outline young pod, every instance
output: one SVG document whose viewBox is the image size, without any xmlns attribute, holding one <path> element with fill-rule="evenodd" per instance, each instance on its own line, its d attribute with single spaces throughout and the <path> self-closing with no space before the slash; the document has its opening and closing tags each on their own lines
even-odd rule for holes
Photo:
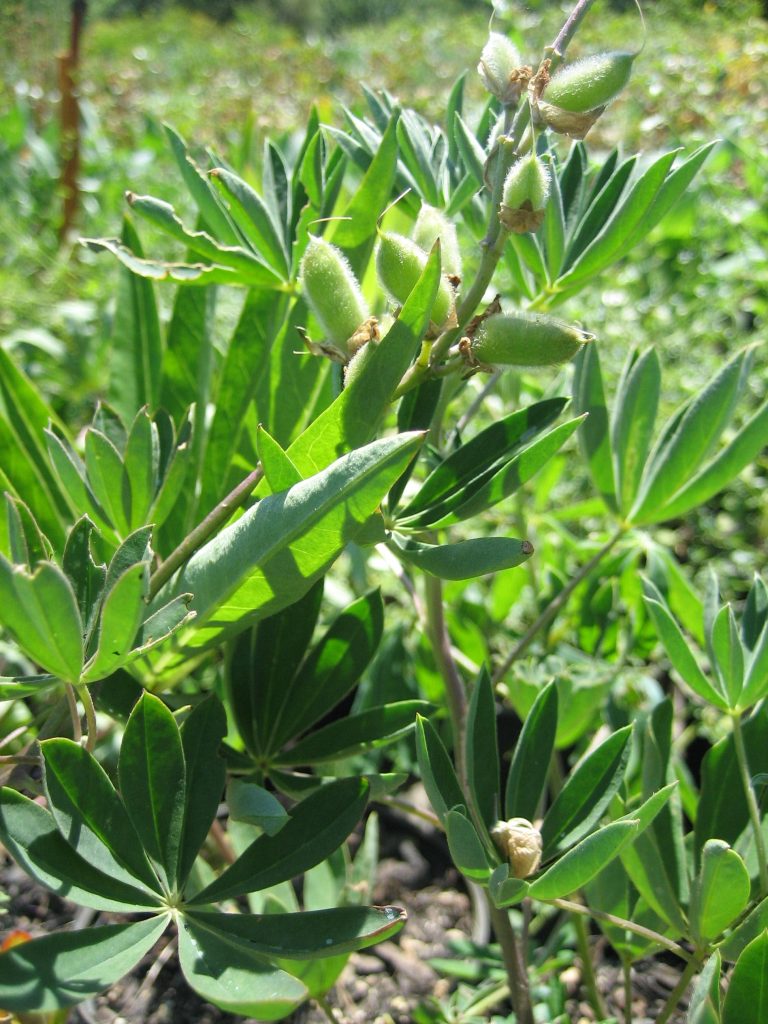
<svg viewBox="0 0 768 1024">
<path fill-rule="evenodd" d="M 413 239 L 420 248 L 427 252 L 431 249 L 438 237 L 441 243 L 441 261 L 442 269 L 445 274 L 461 277 L 461 259 L 456 228 L 453 222 L 438 209 L 427 204 L 422 204 L 414 228 Z"/>
<path fill-rule="evenodd" d="M 485 319 L 477 330 L 469 346 L 468 359 L 476 366 L 511 366 L 532 367 L 564 364 L 574 357 L 583 344 L 593 340 L 594 335 L 550 317 L 522 312 L 496 314 Z"/>
<path fill-rule="evenodd" d="M 520 67 L 520 57 L 513 43 L 502 33 L 491 32 L 482 52 L 477 69 L 483 83 L 490 93 L 507 107 L 518 103 L 522 89 L 527 83 L 531 69 Z"/>
<path fill-rule="evenodd" d="M 571 113 L 586 113 L 605 106 L 621 92 L 629 80 L 636 53 L 618 52 L 607 52 L 582 59 L 559 69 L 551 78 L 542 93 L 543 99 L 549 104 Z"/>
<path fill-rule="evenodd" d="M 525 878 L 535 873 L 540 864 L 542 851 L 542 837 L 540 832 L 528 819 L 517 817 L 506 821 L 499 821 L 491 830 L 491 836 L 500 852 L 510 866 L 512 876 L 516 878 Z"/>
<path fill-rule="evenodd" d="M 521 234 L 537 230 L 543 222 L 550 188 L 550 172 L 538 155 L 533 153 L 517 161 L 510 169 L 504 184 L 499 214 L 502 224 L 510 231 Z"/>
<path fill-rule="evenodd" d="M 381 284 L 395 302 L 400 304 L 404 303 L 424 270 L 428 256 L 414 241 L 399 234 L 390 232 L 380 232 L 376 256 L 376 265 Z M 443 275 L 440 281 L 436 298 L 431 313 L 431 320 L 436 329 L 455 325 L 455 302 L 454 291 L 448 279 Z"/>
<path fill-rule="evenodd" d="M 307 302 L 326 334 L 328 340 L 347 358 L 355 347 L 354 340 L 359 334 L 362 327 L 371 321 L 370 313 L 357 280 L 345 257 L 339 249 L 321 238 L 311 235 L 300 265 L 300 282 Z"/>
</svg>

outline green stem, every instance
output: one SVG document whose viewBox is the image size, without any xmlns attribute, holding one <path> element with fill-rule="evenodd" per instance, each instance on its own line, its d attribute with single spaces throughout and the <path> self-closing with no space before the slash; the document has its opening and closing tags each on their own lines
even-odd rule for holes
<svg viewBox="0 0 768 1024">
<path fill-rule="evenodd" d="M 464 738 L 467 706 L 465 688 L 452 655 L 450 639 L 444 617 L 442 580 L 424 573 L 427 630 L 437 664 L 445 685 L 446 700 L 452 725 L 454 753 L 458 778 L 463 789 L 468 792 L 468 781 L 466 767 Z"/>
<path fill-rule="evenodd" d="M 656 1024 L 666 1024 L 675 1010 L 688 987 L 693 977 L 700 967 L 701 963 L 701 958 L 697 956 L 693 956 L 689 961 L 682 973 L 678 983 L 670 994 L 659 1015 L 656 1019 Z"/>
<path fill-rule="evenodd" d="M 761 825 L 761 817 L 751 780 L 751 776 L 744 741 L 741 720 L 741 713 L 732 714 L 733 734 L 737 760 L 742 784 L 754 835 L 760 881 L 761 897 L 768 893 L 768 862 L 766 856 L 766 848 Z"/>
<path fill-rule="evenodd" d="M 260 464 L 219 503 L 215 507 L 184 539 L 177 547 L 158 567 L 152 575 L 150 581 L 150 599 L 154 597 L 173 575 L 191 556 L 203 544 L 226 522 L 234 511 L 246 500 L 263 476 L 263 471 Z"/>
<path fill-rule="evenodd" d="M 505 675 L 513 663 L 526 651 L 541 629 L 545 628 L 556 616 L 565 605 L 573 592 L 576 588 L 602 560 L 624 534 L 625 527 L 621 526 L 601 549 L 570 579 L 568 583 L 548 605 L 528 629 L 513 650 L 507 656 L 494 674 L 493 683 L 499 682 Z"/>
<path fill-rule="evenodd" d="M 606 1007 L 598 989 L 596 977 L 589 947 L 589 937 L 587 924 L 583 915 L 573 914 L 573 922 L 576 932 L 577 947 L 582 966 L 582 972 L 588 1000 L 598 1019 L 603 1019 L 608 1015 Z"/>
<path fill-rule="evenodd" d="M 617 916 L 576 902 L 564 899 L 555 899 L 547 902 L 563 910 L 605 921 L 625 930 L 641 936 L 661 946 L 686 961 L 690 961 L 692 957 L 682 946 L 653 930 Z"/>
<path fill-rule="evenodd" d="M 84 685 L 79 688 L 79 694 L 85 713 L 87 731 L 86 740 L 86 750 L 91 753 L 94 751 L 97 739 L 97 729 L 96 716 L 94 704 L 88 687 Z"/>
<path fill-rule="evenodd" d="M 467 1009 L 474 1017 L 482 1016 L 485 1012 L 494 1008 L 511 994 L 508 984 L 500 984 L 492 991 L 471 1004 Z"/>
<path fill-rule="evenodd" d="M 74 687 L 68 683 L 65 686 L 65 695 L 72 725 L 73 741 L 79 744 L 82 739 L 82 726 L 80 714 L 77 705 L 77 698 Z"/>
<path fill-rule="evenodd" d="M 511 924 L 508 911 L 495 907 L 488 896 L 492 925 L 497 939 L 501 947 L 509 984 L 510 994 L 515 1014 L 516 1024 L 534 1024 L 527 971 L 521 956 L 518 942 Z"/>
<path fill-rule="evenodd" d="M 336 1018 L 330 1005 L 325 996 L 319 994 L 314 997 L 315 1001 L 327 1019 L 333 1024 L 338 1024 L 337 1018 Z"/>
</svg>

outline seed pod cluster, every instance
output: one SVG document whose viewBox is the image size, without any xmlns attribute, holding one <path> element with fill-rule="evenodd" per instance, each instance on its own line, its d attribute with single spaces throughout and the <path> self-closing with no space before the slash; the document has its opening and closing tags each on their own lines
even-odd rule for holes
<svg viewBox="0 0 768 1024">
<path fill-rule="evenodd" d="M 457 234 L 454 223 L 436 208 L 427 204 L 423 204 L 420 209 L 413 232 L 413 239 L 420 248 L 426 252 L 430 251 L 435 242 L 439 237 L 441 245 L 441 261 L 442 269 L 445 274 L 461 277 L 462 266 Z"/>
<path fill-rule="evenodd" d="M 518 161 L 510 168 L 503 187 L 502 200 L 499 211 L 500 222 L 511 232 L 521 234 L 537 230 L 543 222 L 550 188 L 550 173 L 544 163 L 534 152 Z"/>
<path fill-rule="evenodd" d="M 477 70 L 483 83 L 490 93 L 506 106 L 513 106 L 518 102 L 523 88 L 526 86 L 531 72 L 530 68 L 520 66 L 520 56 L 513 43 L 502 33 L 491 32 L 481 54 Z"/>
<path fill-rule="evenodd" d="M 532 367 L 564 364 L 572 359 L 583 345 L 595 338 L 592 334 L 553 318 L 537 314 L 517 312 L 496 314 L 487 318 L 478 328 L 465 354 L 470 364 L 477 367 L 490 366 L 509 366 Z"/>
<path fill-rule="evenodd" d="M 311 235 L 300 265 L 300 282 L 307 302 L 326 334 L 329 342 L 338 349 L 343 357 L 347 358 L 362 344 L 360 337 L 362 331 L 371 337 L 372 319 L 358 282 L 347 260 L 339 249 L 321 238 Z"/>
<path fill-rule="evenodd" d="M 491 831 L 491 836 L 500 852 L 509 863 L 512 877 L 525 878 L 535 873 L 540 864 L 542 851 L 542 837 L 540 831 L 526 818 L 516 817 L 506 821 L 498 821 Z"/>
<path fill-rule="evenodd" d="M 391 232 L 380 232 L 376 256 L 376 265 L 381 284 L 395 302 L 403 304 L 424 270 L 428 258 L 427 253 L 412 240 L 402 235 Z M 435 330 L 455 325 L 455 300 L 454 291 L 448 279 L 443 274 L 431 313 L 431 319 Z"/>
</svg>

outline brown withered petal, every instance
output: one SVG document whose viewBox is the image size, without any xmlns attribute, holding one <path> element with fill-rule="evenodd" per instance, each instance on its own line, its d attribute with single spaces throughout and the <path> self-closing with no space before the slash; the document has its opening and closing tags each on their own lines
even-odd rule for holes
<svg viewBox="0 0 768 1024">
<path fill-rule="evenodd" d="M 378 319 L 375 317 L 369 317 L 359 326 L 346 342 L 347 349 L 351 358 L 355 353 L 370 341 L 377 342 L 381 339 L 378 324 Z"/>
<path fill-rule="evenodd" d="M 541 860 L 542 846 L 542 839 L 540 831 L 528 819 L 517 817 L 506 821 L 498 821 L 491 831 L 491 836 L 502 854 L 509 861 L 512 877 L 525 878 L 533 874 L 538 868 Z"/>
<path fill-rule="evenodd" d="M 502 203 L 499 208 L 499 219 L 504 227 L 512 233 L 521 234 L 536 231 L 542 224 L 546 213 L 545 209 L 533 210 L 531 202 L 527 200 L 518 208 L 512 208 Z"/>
<path fill-rule="evenodd" d="M 571 112 L 540 100 L 532 106 L 535 121 L 548 127 L 559 134 L 563 134 L 575 140 L 582 140 L 604 111 L 604 106 L 582 113 Z"/>
</svg>

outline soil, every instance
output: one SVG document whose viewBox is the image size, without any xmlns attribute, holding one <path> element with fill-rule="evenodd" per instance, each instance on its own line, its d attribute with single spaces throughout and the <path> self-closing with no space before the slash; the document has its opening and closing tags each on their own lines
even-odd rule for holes
<svg viewBox="0 0 768 1024">
<path fill-rule="evenodd" d="M 472 914 L 470 897 L 463 881 L 449 862 L 442 837 L 428 826 L 382 812 L 382 851 L 373 903 L 403 906 L 410 915 L 406 927 L 396 938 L 351 956 L 328 1000 L 338 1024 L 410 1024 L 414 1008 L 430 997 L 447 997 L 455 983 L 439 975 L 428 962 L 434 957 L 452 957 L 451 940 L 469 937 L 474 926 L 475 938 L 482 940 L 485 922 Z M 200 1000 L 184 981 L 175 957 L 175 941 L 169 931 L 133 972 L 103 994 L 74 1008 L 68 1024 L 242 1024 L 247 1018 L 234 1016 Z M 38 935 L 60 928 L 79 928 L 94 924 L 97 913 L 74 905 L 38 887 L 7 857 L 0 865 L 0 893 L 4 890 L 10 901 L 0 909 L 0 935 L 17 927 Z M 657 960 L 639 964 L 633 972 L 632 1024 L 651 1024 L 679 978 L 679 966 Z M 624 1024 L 623 991 L 619 969 L 609 962 L 610 951 L 599 936 L 595 936 L 598 970 L 597 982 L 609 1011 Z M 571 997 L 567 1008 L 574 1024 L 589 1024 L 596 1019 L 588 1003 L 581 996 L 581 973 L 576 965 L 560 975 Z M 289 1024 L 328 1024 L 328 1017 L 314 1004 L 306 1004 L 290 1018 Z M 493 1011 L 503 1018 L 512 1008 L 502 1003 Z M 684 1013 L 672 1017 L 672 1024 L 683 1024 Z"/>
</svg>

